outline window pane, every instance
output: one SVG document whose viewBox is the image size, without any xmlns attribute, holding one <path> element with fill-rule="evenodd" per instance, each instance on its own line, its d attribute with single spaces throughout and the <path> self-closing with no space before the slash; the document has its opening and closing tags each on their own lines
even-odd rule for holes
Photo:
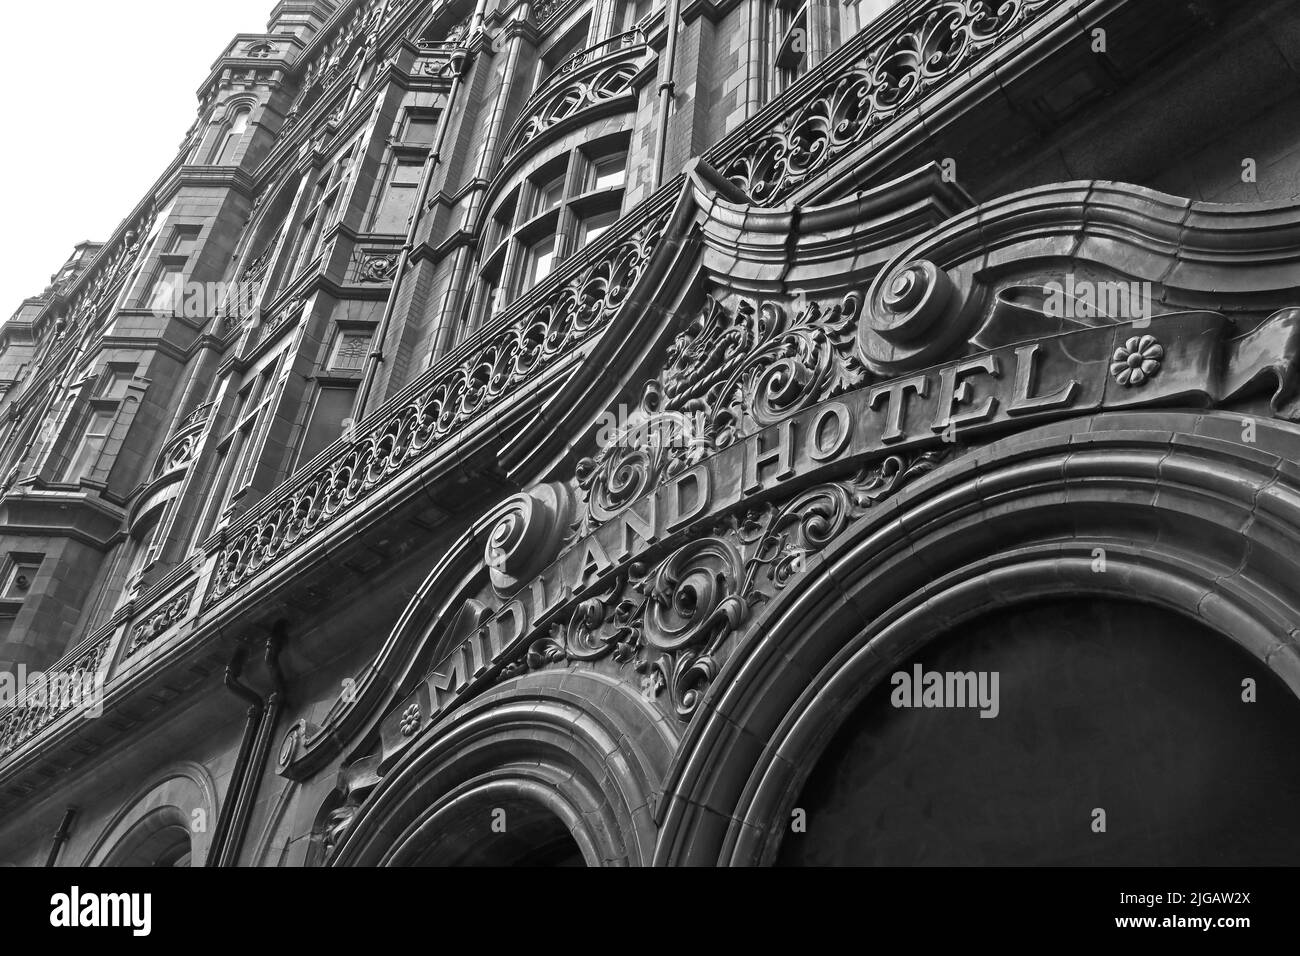
<svg viewBox="0 0 1300 956">
<path fill-rule="evenodd" d="M 114 412 L 103 409 L 97 409 L 92 412 L 87 426 L 86 435 L 96 437 L 107 437 L 115 417 Z"/>
<path fill-rule="evenodd" d="M 435 138 L 439 119 L 435 116 L 413 116 L 408 119 L 402 138 L 403 143 L 414 145 L 431 145 Z"/>
<path fill-rule="evenodd" d="M 298 460 L 300 466 L 307 463 L 342 435 L 342 423 L 351 413 L 356 391 L 354 387 L 323 387 L 318 393 L 302 443 Z"/>
<path fill-rule="evenodd" d="M 415 202 L 416 189 L 414 186 L 393 184 L 386 191 L 372 227 L 373 232 L 399 235 L 407 233 L 409 221 Z"/>
<path fill-rule="evenodd" d="M 484 279 L 482 287 L 482 300 L 484 304 L 484 316 L 489 319 L 501 309 L 502 303 L 502 291 L 496 279 Z"/>
<path fill-rule="evenodd" d="M 134 366 L 128 371 L 127 369 L 111 368 L 107 371 L 99 386 L 98 397 L 106 399 L 120 399 L 126 396 L 134 371 Z"/>
<path fill-rule="evenodd" d="M 148 562 L 153 553 L 158 533 L 164 523 L 161 519 L 156 521 L 132 540 L 132 552 L 129 565 L 127 581 L 134 579 Z"/>
<path fill-rule="evenodd" d="M 532 216 L 537 216 L 556 208 L 562 200 L 565 174 L 561 174 L 546 182 L 536 185 L 532 212 Z"/>
<path fill-rule="evenodd" d="M 147 310 L 170 314 L 181 311 L 183 286 L 183 269 L 176 265 L 164 265 L 157 274 L 146 305 Z"/>
<path fill-rule="evenodd" d="M 177 231 L 173 239 L 172 245 L 169 251 L 173 254 L 188 257 L 192 254 L 197 245 L 198 239 L 198 232 L 191 229 L 183 229 Z"/>
<path fill-rule="evenodd" d="M 620 31 L 624 32 L 629 31 L 651 11 L 651 0 L 620 0 L 616 17 L 616 23 Z"/>
<path fill-rule="evenodd" d="M 84 422 L 81 436 L 64 473 L 64 481 L 76 481 L 85 476 L 94 468 L 112 425 L 114 418 L 114 412 L 103 409 L 93 409 Z"/>
<path fill-rule="evenodd" d="M 581 246 L 585 246 L 609 229 L 616 221 L 619 215 L 615 212 L 610 212 L 589 217 L 581 222 L 579 240 Z"/>
<path fill-rule="evenodd" d="M 333 195 L 326 199 L 317 218 L 320 223 L 321 227 L 313 243 L 308 260 L 314 259 L 322 252 L 325 236 L 335 221 L 334 212 L 337 195 Z"/>
<path fill-rule="evenodd" d="M 303 268 L 311 258 L 311 246 L 308 240 L 312 238 L 316 225 L 317 217 L 315 212 L 304 221 L 298 238 L 299 252 L 295 253 L 297 260 L 294 266 L 295 273 Z"/>
<path fill-rule="evenodd" d="M 390 180 L 391 184 L 410 185 L 418 185 L 423 169 L 423 164 L 411 162 L 400 162 L 395 166 Z"/>
<path fill-rule="evenodd" d="M 234 478 L 230 490 L 232 495 L 245 487 L 251 479 L 256 463 L 256 456 L 251 453 L 255 445 L 254 438 L 258 416 L 254 416 L 252 420 L 240 431 L 235 440 L 237 445 L 237 457 L 233 472 Z"/>
<path fill-rule="evenodd" d="M 245 109 L 239 111 L 232 119 L 223 138 L 219 152 L 215 160 L 215 164 L 227 164 L 233 162 L 235 154 L 247 130 L 250 114 L 249 110 Z"/>
<path fill-rule="evenodd" d="M 241 418 L 255 411 L 261 398 L 261 393 L 266 383 L 266 376 L 260 376 L 242 392 L 239 401 L 239 410 L 236 417 Z"/>
<path fill-rule="evenodd" d="M 506 236 L 513 224 L 516 210 L 516 204 L 513 199 L 501 207 L 493 218 L 486 249 L 491 252 Z"/>
<path fill-rule="evenodd" d="M 622 188 L 626 182 L 626 153 L 620 153 L 612 156 L 605 157 L 593 162 L 589 189 L 596 190 L 606 190 Z"/>
<path fill-rule="evenodd" d="M 893 4 L 894 0 L 857 0 L 846 5 L 849 13 L 848 24 L 851 30 L 859 30 L 880 16 Z"/>
<path fill-rule="evenodd" d="M 526 261 L 525 284 L 525 289 L 530 288 L 548 276 L 554 266 L 556 238 L 553 234 L 529 248 Z"/>
</svg>

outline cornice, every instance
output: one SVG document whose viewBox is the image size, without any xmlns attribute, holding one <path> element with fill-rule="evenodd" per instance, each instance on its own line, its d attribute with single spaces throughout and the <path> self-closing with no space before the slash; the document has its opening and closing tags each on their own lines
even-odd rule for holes
<svg viewBox="0 0 1300 956">
<path fill-rule="evenodd" d="M 721 21 L 725 16 L 745 2 L 744 0 L 702 0 L 685 0 L 681 9 L 681 18 L 688 23 L 702 17 L 715 24 Z"/>
<path fill-rule="evenodd" d="M 183 165 L 176 168 L 168 180 L 159 185 L 157 193 L 157 202 L 162 205 L 170 201 L 180 189 L 187 187 L 208 188 L 229 188 L 250 201 L 256 197 L 256 185 L 252 176 L 241 167 L 190 165 Z"/>
<path fill-rule="evenodd" d="M 893 375 L 928 364 L 947 351 L 968 342 L 982 348 L 1003 338 L 1024 282 L 1041 286 L 1041 275 L 1059 272 L 1061 262 L 1072 262 L 1071 274 L 1082 283 L 1137 282 L 1154 310 L 1207 309 L 1241 315 L 1246 322 L 1300 300 L 1300 203 L 1289 201 L 1230 206 L 1186 200 L 1127 183 L 1087 181 L 1036 187 L 990 201 L 962 213 L 901 247 L 872 283 L 869 298 L 870 327 L 863 329 L 863 346 L 869 363 L 881 374 Z M 920 282 L 910 305 L 898 300 L 891 290 Z"/>
<path fill-rule="evenodd" d="M 104 501 L 98 493 L 83 491 L 45 490 L 21 487 L 7 493 L 0 503 L 0 510 L 7 535 L 55 538 L 64 537 L 80 542 L 100 551 L 106 551 L 121 535 L 126 511 Z"/>
</svg>

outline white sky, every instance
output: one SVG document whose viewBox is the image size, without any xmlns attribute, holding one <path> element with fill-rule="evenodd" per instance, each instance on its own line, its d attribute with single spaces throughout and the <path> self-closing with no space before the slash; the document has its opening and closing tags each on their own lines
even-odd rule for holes
<svg viewBox="0 0 1300 956">
<path fill-rule="evenodd" d="M 276 0 L 62 0 L 55 2 L 6 4 L 4 14 L 9 42 L 0 63 L 0 129 L 4 130 L 0 161 L 0 321 L 7 319 L 26 297 L 40 293 L 79 240 L 106 240 L 167 166 L 197 114 L 196 90 L 235 33 L 262 33 Z"/>
</svg>

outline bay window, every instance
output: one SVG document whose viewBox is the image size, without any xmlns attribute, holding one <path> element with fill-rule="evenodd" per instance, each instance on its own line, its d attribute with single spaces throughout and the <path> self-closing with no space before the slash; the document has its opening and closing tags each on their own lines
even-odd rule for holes
<svg viewBox="0 0 1300 956">
<path fill-rule="evenodd" d="M 504 196 L 485 220 L 477 289 L 472 310 L 477 325 L 548 277 L 565 258 L 583 249 L 617 222 L 622 208 L 627 180 L 627 135 L 618 133 L 551 161 Z"/>
</svg>

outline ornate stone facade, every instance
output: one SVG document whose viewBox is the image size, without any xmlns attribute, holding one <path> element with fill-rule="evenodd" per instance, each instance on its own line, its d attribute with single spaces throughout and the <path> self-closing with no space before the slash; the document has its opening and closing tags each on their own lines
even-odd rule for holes
<svg viewBox="0 0 1300 956">
<path fill-rule="evenodd" d="M 867 4 L 335 1 L 278 7 L 265 35 L 236 38 L 200 95 L 200 115 L 172 165 L 104 245 L 76 258 L 0 330 L 0 673 L 70 674 L 99 687 L 95 717 L 26 687 L 0 704 L 0 862 L 44 860 L 65 808 L 77 807 L 60 863 L 186 862 L 202 866 L 584 863 L 593 865 L 769 864 L 774 862 L 1200 862 L 1149 833 L 1106 848 L 1085 845 L 1047 822 L 1017 828 L 981 807 L 1083 820 L 1100 801 L 1126 806 L 1127 752 L 1107 752 L 1107 737 L 1139 691 L 1175 712 L 1182 695 L 1239 694 L 1243 679 L 1267 686 L 1273 709 L 1187 724 L 1203 758 L 1232 754 L 1280 790 L 1300 785 L 1300 772 L 1269 757 L 1300 694 L 1300 173 L 1298 15 L 1286 2 L 1197 0 L 900 0 L 862 23 Z M 1001 661 L 1003 718 L 932 725 L 884 705 L 892 678 L 924 660 Z M 950 784 L 960 803 L 922 822 L 936 789 L 910 792 L 893 771 L 958 745 Z M 1237 863 L 1279 862 L 1300 849 L 1300 829 L 1280 822 L 1268 844 L 1236 824 L 1188 815 L 1186 827 L 1236 826 Z M 1036 753 L 1096 764 L 1099 793 L 1083 797 L 1035 763 Z M 1179 667 L 1159 668 L 1140 655 L 1187 632 Z M 1145 787 L 1191 788 L 1193 770 L 1170 761 Z M 1250 794 L 1232 794 L 1224 812 L 1238 821 L 1264 811 Z M 1237 654 L 1229 688 L 1194 663 Z M 203 811 L 200 834 L 173 823 Z"/>
</svg>

